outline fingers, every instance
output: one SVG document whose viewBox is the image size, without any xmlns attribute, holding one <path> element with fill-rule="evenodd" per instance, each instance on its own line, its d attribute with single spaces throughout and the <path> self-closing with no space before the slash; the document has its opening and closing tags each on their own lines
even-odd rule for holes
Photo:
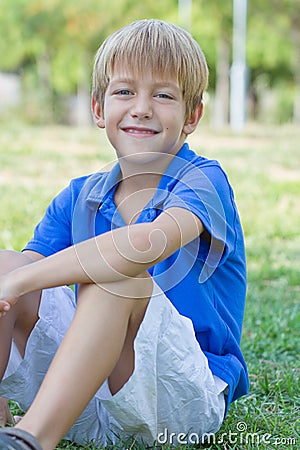
<svg viewBox="0 0 300 450">
<path fill-rule="evenodd" d="M 0 301 L 0 318 L 5 316 L 8 311 L 10 310 L 11 306 L 9 303 L 2 301 Z"/>
</svg>

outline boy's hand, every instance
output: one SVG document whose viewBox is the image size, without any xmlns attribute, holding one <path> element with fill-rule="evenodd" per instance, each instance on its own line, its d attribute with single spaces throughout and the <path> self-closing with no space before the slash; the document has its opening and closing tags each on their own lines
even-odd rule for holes
<svg viewBox="0 0 300 450">
<path fill-rule="evenodd" d="M 0 277 L 0 318 L 4 316 L 11 308 L 16 302 L 19 296 L 15 288 L 14 283 L 11 282 L 11 278 L 9 274 Z"/>
</svg>

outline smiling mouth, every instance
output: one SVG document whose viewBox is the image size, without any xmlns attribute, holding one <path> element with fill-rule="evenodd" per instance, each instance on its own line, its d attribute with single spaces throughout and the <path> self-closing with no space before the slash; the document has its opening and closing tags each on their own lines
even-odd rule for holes
<svg viewBox="0 0 300 450">
<path fill-rule="evenodd" d="M 122 128 L 122 132 L 123 131 L 129 134 L 136 135 L 145 135 L 145 136 L 149 135 L 151 135 L 149 136 L 158 134 L 158 131 L 152 129 L 146 128 L 128 127 L 124 127 L 126 128 Z"/>
</svg>

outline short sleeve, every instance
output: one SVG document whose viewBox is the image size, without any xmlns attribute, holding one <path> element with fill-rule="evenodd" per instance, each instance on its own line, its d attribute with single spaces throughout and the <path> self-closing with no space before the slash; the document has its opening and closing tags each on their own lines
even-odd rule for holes
<svg viewBox="0 0 300 450">
<path fill-rule="evenodd" d="M 33 238 L 31 239 L 23 250 L 31 250 L 40 253 L 45 256 L 49 256 L 72 245 L 72 229 L 71 225 L 72 221 L 72 212 L 74 203 L 84 181 L 85 177 L 81 178 L 83 179 L 72 180 L 69 186 L 64 189 L 55 197 L 47 208 L 44 216 L 35 228 Z"/>
<path fill-rule="evenodd" d="M 236 239 L 235 223 L 236 209 L 233 197 L 233 193 L 226 176 L 220 165 L 214 160 L 200 166 L 189 163 L 173 181 L 173 186 L 169 194 L 164 203 L 164 210 L 175 206 L 184 208 L 193 212 L 201 221 L 206 231 L 200 241 L 198 257 L 210 267 L 215 267 L 220 264 L 222 264 L 229 254 L 234 251 Z"/>
</svg>

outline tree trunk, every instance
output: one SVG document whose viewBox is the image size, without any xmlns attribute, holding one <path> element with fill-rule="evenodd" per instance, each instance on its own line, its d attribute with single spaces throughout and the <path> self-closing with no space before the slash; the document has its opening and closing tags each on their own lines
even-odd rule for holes
<svg viewBox="0 0 300 450">
<path fill-rule="evenodd" d="M 91 111 L 90 104 L 91 106 L 90 93 L 90 80 L 89 63 L 90 59 L 86 52 L 82 51 L 81 60 L 81 64 L 79 69 L 78 80 L 77 96 L 76 101 L 76 126 L 87 126 L 91 124 Z"/>
<path fill-rule="evenodd" d="M 224 38 L 220 37 L 217 42 L 217 46 L 216 71 L 216 75 L 215 96 L 213 108 L 213 114 L 212 121 L 213 125 L 217 128 L 222 128 L 228 124 L 229 114 L 229 84 L 230 64 L 229 59 L 230 49 L 228 41 Z"/>
<path fill-rule="evenodd" d="M 294 124 L 299 125 L 300 123 L 300 19 L 295 15 L 292 19 L 291 37 L 294 45 L 293 68 L 295 87 L 294 107 L 293 116 L 293 120 Z"/>
<path fill-rule="evenodd" d="M 39 100 L 41 104 L 39 115 L 39 118 L 43 121 L 47 123 L 53 121 L 54 112 L 53 101 L 53 95 L 51 79 L 51 64 L 50 57 L 48 53 L 44 53 L 37 58 L 37 71 L 39 82 L 38 91 L 39 89 Z"/>
</svg>

